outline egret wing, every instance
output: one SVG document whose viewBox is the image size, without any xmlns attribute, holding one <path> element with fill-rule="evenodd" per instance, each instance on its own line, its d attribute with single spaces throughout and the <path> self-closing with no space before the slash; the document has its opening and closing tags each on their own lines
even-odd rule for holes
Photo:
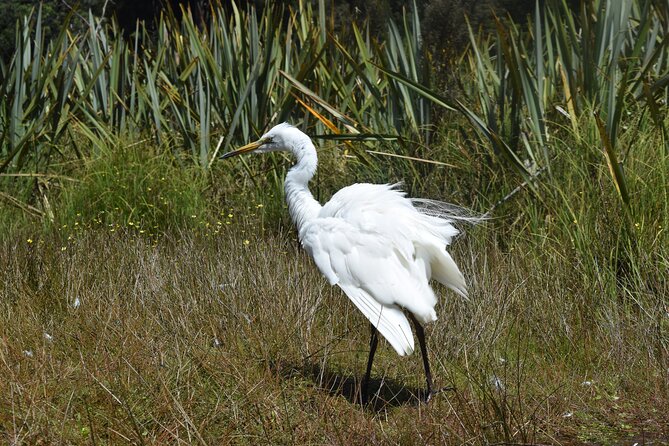
<svg viewBox="0 0 669 446">
<path fill-rule="evenodd" d="M 360 288 L 349 285 L 338 283 L 340 287 L 354 304 L 363 314 L 377 329 L 396 351 L 401 356 L 413 353 L 414 347 L 414 340 L 408 320 L 400 308 L 394 305 L 385 305 L 381 304 Z"/>
<path fill-rule="evenodd" d="M 466 298 L 467 289 L 464 277 L 446 249 L 453 238 L 459 231 L 452 225 L 452 218 L 457 218 L 461 220 L 476 221 L 474 217 L 458 216 L 458 208 L 448 204 L 430 200 L 407 199 L 397 184 L 393 185 L 359 183 L 340 189 L 324 207 L 320 213 L 320 217 L 329 216 L 343 219 L 359 229 L 382 234 L 403 252 L 412 267 L 423 266 L 425 277 L 436 280 Z M 421 272 L 413 270 L 414 278 Z"/>
<path fill-rule="evenodd" d="M 303 226 L 299 232 L 302 243 L 331 285 L 338 284 L 360 311 L 374 324 L 400 355 L 413 352 L 413 337 L 407 320 L 401 309 L 409 310 L 422 324 L 434 321 L 438 318 L 434 308 L 437 300 L 428 280 L 433 278 L 466 297 L 466 286 L 462 274 L 445 248 L 457 231 L 447 218 L 417 209 L 403 193 L 391 185 L 362 184 L 349 186 L 339 191 L 322 208 L 317 217 Z"/>
<path fill-rule="evenodd" d="M 388 257 L 388 250 L 381 242 L 362 235 L 347 223 L 338 219 L 326 218 L 313 221 L 304 233 L 302 243 L 306 250 L 310 253 L 319 269 L 333 286 L 337 284 L 345 293 L 353 303 L 400 355 L 412 354 L 414 347 L 414 341 L 409 322 L 399 306 L 389 301 L 382 303 L 379 298 L 371 295 L 360 282 L 360 264 L 365 263 L 376 268 L 383 268 L 383 264 L 393 260 Z"/>
</svg>

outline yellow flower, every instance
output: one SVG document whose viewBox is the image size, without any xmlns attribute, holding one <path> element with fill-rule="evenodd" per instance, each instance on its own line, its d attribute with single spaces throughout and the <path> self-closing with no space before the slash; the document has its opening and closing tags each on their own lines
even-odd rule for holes
<svg viewBox="0 0 669 446">
<path fill-rule="evenodd" d="M 247 239 L 246 238 L 243 242 L 244 245 L 248 246 L 250 243 L 251 242 Z"/>
<path fill-rule="evenodd" d="M 27 243 L 32 244 L 33 242 L 34 241 L 30 238 L 28 238 L 27 241 Z"/>
</svg>

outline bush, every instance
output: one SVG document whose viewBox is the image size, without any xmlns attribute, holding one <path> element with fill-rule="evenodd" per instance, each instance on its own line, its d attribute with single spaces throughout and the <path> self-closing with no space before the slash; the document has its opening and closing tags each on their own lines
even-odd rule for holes
<svg viewBox="0 0 669 446">
<path fill-rule="evenodd" d="M 55 211 L 58 225 L 125 227 L 148 234 L 154 234 L 174 227 L 185 228 L 193 227 L 204 218 L 207 211 L 204 195 L 206 180 L 201 171 L 193 167 L 182 166 L 166 150 L 162 150 L 143 142 L 135 144 L 120 144 L 107 148 L 83 163 L 82 170 L 76 175 L 83 181 L 66 184 Z"/>
</svg>

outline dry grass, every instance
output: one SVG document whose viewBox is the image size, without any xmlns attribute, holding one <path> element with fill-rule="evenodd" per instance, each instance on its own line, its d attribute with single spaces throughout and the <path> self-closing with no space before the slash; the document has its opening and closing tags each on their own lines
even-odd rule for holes
<svg viewBox="0 0 669 446">
<path fill-rule="evenodd" d="M 340 291 L 329 287 L 299 247 L 293 231 L 255 238 L 236 225 L 215 236 L 177 234 L 154 241 L 119 231 L 86 230 L 68 240 L 60 232 L 28 243 L 26 239 L 3 242 L 0 264 L 4 279 L 0 293 L 0 440 L 12 444 L 349 444 L 614 443 L 629 439 L 667 440 L 667 328 L 669 316 L 650 304 L 655 296 L 634 294 L 636 305 L 619 292 L 620 300 L 611 299 L 611 288 L 590 279 L 571 263 L 568 251 L 548 255 L 536 253 L 520 238 L 503 251 L 480 228 L 459 242 L 454 252 L 473 286 L 469 303 L 441 289 L 440 320 L 428 328 L 428 339 L 437 385 L 456 385 L 456 391 L 441 394 L 427 406 L 419 404 L 416 396 L 424 381 L 419 357 L 398 358 L 389 346 L 382 342 L 373 373 L 374 403 L 364 409 L 355 401 L 367 354 L 368 325 Z"/>
</svg>

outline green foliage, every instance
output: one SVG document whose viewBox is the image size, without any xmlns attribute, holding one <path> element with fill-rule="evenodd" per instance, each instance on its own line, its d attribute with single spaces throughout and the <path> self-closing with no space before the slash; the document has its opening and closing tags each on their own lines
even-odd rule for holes
<svg viewBox="0 0 669 446">
<path fill-rule="evenodd" d="M 127 42 L 114 23 L 109 25 L 89 15 L 85 31 L 70 35 L 66 25 L 56 40 L 45 41 L 41 9 L 30 19 L 17 36 L 18 47 L 12 62 L 2 71 L 0 116 L 6 125 L 0 137 L 0 172 L 49 172 L 53 163 L 85 158 L 94 154 L 105 141 L 116 137 L 137 138 L 151 135 L 157 143 L 174 149 L 208 170 L 218 155 L 262 133 L 271 123 L 287 119 L 307 121 L 314 133 L 336 130 L 340 124 L 352 133 L 383 134 L 401 133 L 400 142 L 406 150 L 416 142 L 427 145 L 432 128 L 429 103 L 393 79 L 377 81 L 382 77 L 375 60 L 420 82 L 429 80 L 429 68 L 420 40 L 418 13 L 415 6 L 400 28 L 391 22 L 389 44 L 381 47 L 358 27 L 353 28 L 354 45 L 345 46 L 327 34 L 332 25 L 326 20 L 325 3 L 320 1 L 316 12 L 309 3 L 299 4 L 299 13 L 276 6 L 265 8 L 261 17 L 248 5 L 246 9 L 214 7 L 208 24 L 199 28 L 188 13 L 180 21 L 170 14 L 163 16 L 153 35 L 140 23 L 132 41 Z M 362 163 L 373 166 L 367 153 L 372 143 L 348 144 Z M 339 124 L 335 126 L 313 107 L 331 114 Z M 78 136 L 84 136 L 91 144 L 79 144 Z M 407 154 L 414 157 L 423 155 L 412 151 Z"/>
<path fill-rule="evenodd" d="M 201 173 L 188 164 L 183 165 L 171 156 L 169 151 L 161 150 L 145 141 L 130 144 L 112 141 L 94 156 L 84 161 L 82 166 L 75 167 L 79 181 L 62 184 L 62 191 L 55 210 L 57 227 L 77 226 L 107 230 L 128 229 L 152 237 L 177 228 L 196 228 L 204 221 L 210 220 L 210 208 L 204 195 L 207 180 Z"/>
<path fill-rule="evenodd" d="M 57 37 L 63 27 L 63 23 L 68 21 L 67 17 L 73 7 L 75 14 L 88 15 L 88 11 L 92 10 L 95 15 L 101 15 L 104 3 L 110 3 L 103 0 L 81 0 L 67 4 L 59 0 L 0 0 L 0 60 L 7 64 L 17 48 L 16 33 L 17 23 L 20 30 L 24 25 L 24 18 L 34 11 L 41 9 L 42 15 L 42 32 L 47 42 Z M 77 31 L 81 30 L 83 20 L 74 20 L 68 24 Z M 119 4 L 116 0 L 113 4 Z"/>
<path fill-rule="evenodd" d="M 279 72 L 290 73 L 296 81 L 310 85 L 313 92 L 347 112 L 346 96 L 334 87 L 351 86 L 356 72 L 328 40 L 324 6 L 322 1 L 316 14 L 309 4 L 300 5 L 298 13 L 291 11 L 286 15 L 281 7 L 265 8 L 260 18 L 252 7 L 242 10 L 233 5 L 231 13 L 220 7 L 215 8 L 205 28 L 198 28 L 189 14 L 179 20 L 169 14 L 163 17 L 156 30 L 157 40 L 140 24 L 133 41 L 127 42 L 114 24 L 108 25 L 90 15 L 87 29 L 79 35 L 64 33 L 55 41 L 45 41 L 41 11 L 27 22 L 19 36 L 16 57 L 3 73 L 4 111 L 8 126 L 3 134 L 2 171 L 48 170 L 48 164 L 40 154 L 45 143 L 54 143 L 73 128 L 86 134 L 93 143 L 114 133 L 124 135 L 142 134 L 149 128 L 159 143 L 176 133 L 190 155 L 205 169 L 216 155 L 210 151 L 214 136 L 225 132 L 219 151 L 224 151 L 266 129 L 270 119 L 280 120 L 299 115 L 289 81 Z M 376 57 L 368 40 L 365 45 L 366 55 Z M 341 72 L 331 71 L 333 66 L 340 67 Z M 331 87 L 326 81 L 333 78 L 335 82 Z M 354 53 L 350 60 L 361 59 Z"/>
<path fill-rule="evenodd" d="M 664 136 L 657 147 L 667 153 L 666 129 L 662 109 L 666 115 L 669 72 L 666 34 L 661 32 L 669 21 L 669 10 L 665 5 L 649 1 L 625 1 L 615 8 L 605 1 L 583 2 L 579 15 L 574 14 L 566 1 L 537 3 L 533 19 L 528 22 L 526 32 L 512 22 L 497 20 L 495 36 L 477 35 L 470 29 L 471 50 L 467 55 L 469 66 L 460 71 L 463 78 L 474 73 L 474 82 L 462 82 L 467 101 L 449 100 L 404 74 L 383 69 L 385 73 L 441 107 L 460 111 L 469 121 L 483 142 L 491 148 L 491 155 L 520 174 L 527 185 L 537 191 L 535 184 L 545 185 L 551 193 L 559 193 L 563 185 L 558 178 L 550 174 L 554 160 L 567 154 L 557 149 L 549 140 L 563 137 L 564 125 L 560 120 L 566 117 L 575 137 L 593 129 L 601 136 L 597 144 L 602 149 L 599 161 L 589 158 L 590 162 L 606 162 L 613 184 L 624 206 L 623 212 L 628 213 L 631 198 L 617 141 L 624 117 L 632 113 L 649 113 L 656 128 Z M 585 111 L 594 114 L 594 121 L 580 121 Z M 537 177 L 545 170 L 548 181 L 538 183 Z M 590 129 L 578 129 L 577 122 L 589 122 Z"/>
<path fill-rule="evenodd" d="M 472 49 L 459 69 L 464 95 L 461 100 L 441 96 L 432 85 L 435 72 L 423 41 L 418 8 L 415 3 L 398 24 L 390 21 L 384 43 L 374 39 L 368 25 L 353 24 L 347 34 L 335 35 L 323 1 L 313 8 L 311 2 L 299 3 L 296 10 L 267 6 L 259 17 L 253 7 L 212 7 L 210 21 L 199 27 L 187 12 L 181 20 L 167 13 L 152 34 L 140 23 L 132 40 L 127 42 L 117 27 L 89 16 L 87 28 L 77 35 L 63 31 L 56 40 L 46 40 L 42 10 L 38 10 L 17 35 L 17 53 L 2 73 L 0 172 L 50 175 L 53 163 L 93 157 L 109 140 L 151 137 L 159 146 L 169 148 L 173 156 L 209 170 L 217 156 L 263 132 L 272 123 L 286 119 L 302 121 L 311 133 L 347 137 L 343 147 L 356 158 L 347 164 L 349 169 L 363 168 L 367 176 L 382 179 L 387 156 L 399 163 L 397 178 L 411 179 L 411 190 L 430 188 L 423 180 L 439 169 L 448 153 L 434 151 L 433 105 L 462 114 L 469 125 L 455 124 L 461 134 L 471 128 L 491 151 L 485 154 L 487 179 L 501 181 L 499 194 L 519 177 L 537 193 L 542 186 L 552 195 L 564 186 L 551 173 L 555 160 L 567 153 L 556 149 L 554 142 L 572 135 L 577 143 L 582 133 L 599 133 L 602 152 L 588 151 L 587 163 L 605 163 L 623 204 L 628 208 L 632 197 L 617 139 L 627 113 L 647 113 L 667 141 L 664 119 L 669 74 L 664 27 L 668 10 L 655 2 L 625 1 L 622 9 L 606 8 L 604 0 L 586 4 L 575 14 L 566 2 L 541 3 L 526 27 L 497 19 L 493 36 L 470 34 Z M 269 171 L 273 190 L 280 186 L 283 168 L 276 158 L 243 162 L 243 168 L 255 178 Z M 35 187 L 26 181 L 29 194 L 15 190 L 8 198 L 46 214 Z M 595 121 L 582 119 L 583 113 L 596 113 Z M 578 129 L 577 122 L 589 122 L 590 129 Z"/>
<path fill-rule="evenodd" d="M 552 112 L 553 107 L 567 117 L 575 135 L 581 132 L 576 123 L 586 109 L 598 116 L 595 127 L 601 135 L 600 142 L 616 188 L 626 205 L 629 199 L 623 173 L 616 155 L 616 143 L 622 119 L 630 106 L 635 110 L 634 100 L 642 97 L 641 90 L 645 83 L 655 96 L 648 96 L 649 105 L 655 104 L 657 97 L 668 94 L 660 87 L 669 73 L 666 38 L 660 35 L 660 30 L 669 19 L 669 11 L 651 2 L 624 1 L 621 8 L 610 8 L 605 1 L 583 3 L 580 16 L 573 15 L 566 2 L 552 1 L 537 5 L 534 19 L 528 25 L 528 32 L 524 33 L 516 26 L 498 21 L 496 37 L 491 44 L 485 40 L 479 42 L 472 32 L 471 39 L 473 50 L 470 56 L 471 70 L 477 74 L 477 84 L 472 84 L 471 97 L 476 100 L 487 135 L 497 153 L 505 154 L 527 178 L 542 167 L 550 169 L 552 158 L 562 155 L 549 147 L 549 123 L 562 117 Z"/>
<path fill-rule="evenodd" d="M 15 51 L 15 32 L 16 24 L 19 20 L 28 15 L 33 7 L 32 2 L 4 1 L 0 3 L 0 31 L 0 56 L 2 61 L 7 61 Z"/>
</svg>

